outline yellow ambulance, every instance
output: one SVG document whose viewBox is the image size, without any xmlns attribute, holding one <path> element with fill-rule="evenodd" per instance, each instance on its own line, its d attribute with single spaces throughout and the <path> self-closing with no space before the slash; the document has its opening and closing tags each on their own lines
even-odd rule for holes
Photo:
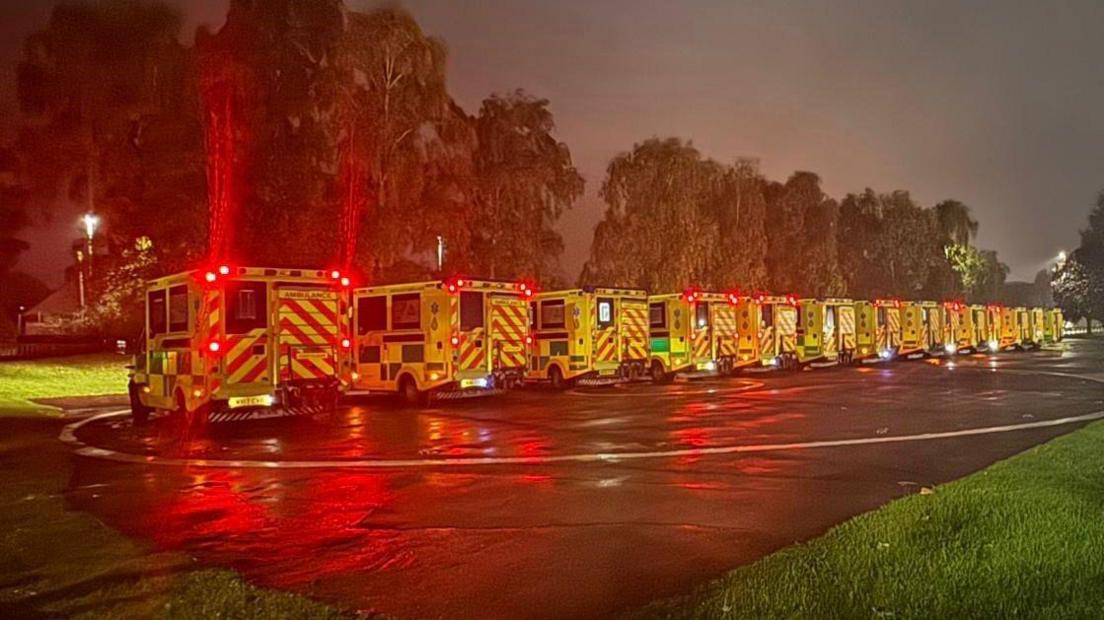
<svg viewBox="0 0 1104 620">
<path fill-rule="evenodd" d="M 1053 308 L 1045 310 L 1045 342 L 1049 344 L 1059 343 L 1063 338 L 1064 318 L 1061 310 L 1057 308 Z"/>
<path fill-rule="evenodd" d="M 154 410 L 174 411 L 192 421 L 227 421 L 307 413 L 332 409 L 351 378 L 351 370 L 343 361 L 350 342 L 345 317 L 349 279 L 334 271 L 243 267 L 223 265 L 209 269 L 189 271 L 156 279 L 147 283 L 145 329 L 142 350 L 135 358 L 128 388 L 135 422 L 143 423 Z"/>
<path fill-rule="evenodd" d="M 557 390 L 572 383 L 604 383 L 635 379 L 646 375 L 649 369 L 648 348 L 648 295 L 644 290 L 609 288 L 584 288 L 559 291 L 537 293 L 531 303 L 532 333 L 527 379 L 547 381 Z"/>
<path fill-rule="evenodd" d="M 357 288 L 353 292 L 353 389 L 352 394 L 378 392 L 398 394 L 408 404 L 423 404 L 432 399 L 444 400 L 495 393 L 522 384 L 527 372 L 529 348 L 531 344 L 529 304 L 536 291 L 524 283 L 456 278 L 445 280 Z"/>
<path fill-rule="evenodd" d="M 899 355 L 909 359 L 915 359 L 935 354 L 945 353 L 944 316 L 942 305 L 929 301 L 906 301 L 901 303 L 901 343 Z"/>
</svg>

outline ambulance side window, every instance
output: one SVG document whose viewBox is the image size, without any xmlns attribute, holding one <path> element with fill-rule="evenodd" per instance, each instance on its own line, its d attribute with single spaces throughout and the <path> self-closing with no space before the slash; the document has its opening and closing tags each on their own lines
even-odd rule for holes
<svg viewBox="0 0 1104 620">
<path fill-rule="evenodd" d="M 649 327 L 653 329 L 666 327 L 667 323 L 666 316 L 666 304 L 662 302 L 649 304 Z"/>
<path fill-rule="evenodd" d="M 469 331 L 473 329 L 484 327 L 484 295 L 480 292 L 462 292 L 460 295 L 460 327 L 461 331 Z"/>
<path fill-rule="evenodd" d="M 393 295 L 391 302 L 391 329 L 420 329 L 421 325 L 420 317 L 421 297 L 419 293 Z"/>
<path fill-rule="evenodd" d="M 267 287 L 265 282 L 241 282 L 227 287 L 227 313 L 226 332 L 233 334 L 242 334 L 257 329 L 265 328 L 267 324 Z"/>
<path fill-rule="evenodd" d="M 565 327 L 565 305 L 564 300 L 547 300 L 540 303 L 540 327 L 543 329 L 553 328 L 558 329 Z"/>
<path fill-rule="evenodd" d="M 149 332 L 150 338 L 167 332 L 166 308 L 166 291 L 162 288 L 161 290 L 151 291 L 148 294 L 147 305 Z"/>
<path fill-rule="evenodd" d="M 835 331 L 836 317 L 836 308 L 831 306 L 830 306 L 825 309 L 825 314 L 824 331 L 827 333 L 832 333 Z"/>
<path fill-rule="evenodd" d="M 530 302 L 529 307 L 529 311 L 530 329 L 533 330 L 537 329 L 538 315 L 538 306 L 537 302 Z"/>
<path fill-rule="evenodd" d="M 188 292 L 187 285 L 181 285 L 170 288 L 168 294 L 169 319 L 168 326 L 168 331 L 173 332 L 184 332 L 188 330 L 189 326 L 189 315 Z"/>
<path fill-rule="evenodd" d="M 387 318 L 387 305 L 385 296 L 361 297 L 357 302 L 357 312 L 358 334 L 362 335 L 372 332 L 385 331 Z"/>
<path fill-rule="evenodd" d="M 761 307 L 761 318 L 763 327 L 772 327 L 774 322 L 773 320 L 774 316 L 774 305 L 765 305 Z"/>
<path fill-rule="evenodd" d="M 886 309 L 880 306 L 877 310 L 877 323 L 880 325 L 885 325 L 886 321 Z"/>
</svg>

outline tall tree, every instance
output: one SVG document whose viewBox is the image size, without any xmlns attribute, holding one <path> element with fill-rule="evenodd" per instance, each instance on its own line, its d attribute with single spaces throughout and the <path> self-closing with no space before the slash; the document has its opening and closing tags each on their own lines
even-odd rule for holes
<svg viewBox="0 0 1104 620">
<path fill-rule="evenodd" d="M 706 206 L 708 215 L 717 223 L 719 236 L 717 249 L 709 278 L 714 287 L 725 290 L 740 289 L 747 291 L 759 290 L 766 286 L 767 273 L 765 259 L 767 246 L 766 221 L 765 179 L 759 174 L 757 162 L 747 159 L 738 161 L 724 171 L 714 200 Z"/>
<path fill-rule="evenodd" d="M 217 244 L 234 230 L 239 238 L 231 247 L 236 259 L 252 263 L 294 266 L 315 265 L 333 260 L 337 234 L 336 178 L 338 169 L 337 126 L 339 72 L 335 62 L 345 29 L 345 10 L 340 0 L 274 0 L 266 2 L 232 0 L 225 24 L 217 33 L 197 35 L 209 170 L 207 175 L 212 188 L 212 242 Z M 300 235 L 302 230 L 312 230 L 312 235 Z M 295 237 L 296 243 L 278 243 Z"/>
<path fill-rule="evenodd" d="M 15 265 L 21 253 L 29 248 L 28 243 L 19 237 L 20 232 L 31 222 L 27 208 L 27 191 L 20 181 L 20 164 L 14 151 L 6 148 L 0 148 L 0 282 Z"/>
<path fill-rule="evenodd" d="M 654 138 L 634 146 L 632 151 L 618 155 L 610 162 L 600 194 L 607 204 L 605 216 L 596 228 L 590 256 L 580 277 L 582 284 L 616 284 L 639 287 L 655 291 L 680 291 L 691 285 L 710 286 L 711 261 L 719 243 L 717 225 L 705 212 L 704 206 L 712 201 L 722 180 L 723 168 L 714 162 L 704 160 L 693 146 L 676 138 L 660 139 Z"/>
<path fill-rule="evenodd" d="M 381 277 L 386 268 L 412 254 L 431 251 L 439 235 L 460 252 L 467 247 L 471 213 L 472 153 L 476 141 L 468 119 L 447 94 L 445 79 L 446 49 L 442 41 L 425 35 L 411 15 L 401 8 L 383 7 L 368 13 L 348 13 L 348 32 L 342 43 L 340 66 L 350 73 L 343 90 L 343 120 L 342 150 L 356 152 L 356 163 L 348 163 L 343 181 L 347 234 L 359 240 L 359 260 L 375 279 Z M 350 183 L 361 183 L 362 191 Z"/>
<path fill-rule="evenodd" d="M 573 165 L 569 148 L 553 136 L 554 124 L 547 100 L 533 98 L 520 90 L 508 95 L 490 97 L 484 101 L 475 122 L 479 144 L 475 156 L 478 193 L 476 217 L 480 224 L 472 244 L 481 272 L 493 277 L 541 277 L 558 273 L 558 257 L 563 248 L 563 241 L 553 226 L 583 191 L 584 181 Z"/>
<path fill-rule="evenodd" d="M 104 179 L 115 173 L 111 152 L 125 148 L 134 133 L 136 120 L 165 104 L 176 92 L 166 84 L 180 75 L 179 16 L 164 5 L 133 0 L 110 0 L 101 3 L 69 2 L 55 7 L 46 28 L 26 38 L 23 58 L 18 67 L 18 97 L 25 122 L 19 134 L 19 147 L 27 163 L 32 195 L 40 206 L 51 207 L 59 193 L 86 206 L 88 211 L 97 211 L 110 188 Z"/>
<path fill-rule="evenodd" d="M 839 268 L 836 224 L 838 207 L 821 189 L 819 177 L 813 172 L 797 171 L 782 185 L 775 185 L 768 193 L 767 227 L 769 231 L 767 261 L 770 283 L 775 290 L 795 292 L 802 295 L 835 295 L 844 293 L 845 283 Z"/>
</svg>

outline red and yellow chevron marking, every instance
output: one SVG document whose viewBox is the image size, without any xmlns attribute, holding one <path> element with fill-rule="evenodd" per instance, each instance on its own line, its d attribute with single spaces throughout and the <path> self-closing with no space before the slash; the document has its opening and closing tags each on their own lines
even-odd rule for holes
<svg viewBox="0 0 1104 620">
<path fill-rule="evenodd" d="M 886 347 L 892 347 L 899 346 L 901 342 L 901 319 L 899 310 L 892 308 L 887 308 L 885 315 L 886 316 L 885 335 Z"/>
<path fill-rule="evenodd" d="M 775 335 L 773 326 L 761 328 L 759 332 L 759 347 L 761 356 L 774 356 L 777 352 L 776 350 Z"/>
<path fill-rule="evenodd" d="M 710 332 L 709 328 L 703 328 L 695 331 L 693 335 L 693 355 L 695 360 L 705 360 L 712 359 Z"/>
<path fill-rule="evenodd" d="M 616 328 L 611 326 L 605 329 L 597 330 L 595 342 L 594 355 L 595 362 L 603 362 L 616 361 L 616 355 L 617 351 L 616 342 Z"/>
<path fill-rule="evenodd" d="M 496 367 L 503 368 L 522 368 L 526 367 L 525 338 L 529 328 L 528 310 L 525 302 L 518 300 L 491 299 L 491 334 L 492 344 L 497 352 Z"/>
<path fill-rule="evenodd" d="M 251 383 L 259 381 L 267 381 L 268 359 L 267 351 L 268 337 L 264 329 L 252 330 L 249 334 L 228 336 L 226 344 L 227 350 L 225 358 L 225 373 L 228 383 Z M 264 351 L 255 353 L 255 347 L 265 347 Z"/>
<path fill-rule="evenodd" d="M 468 332 L 460 335 L 459 353 L 458 366 L 460 370 L 469 370 L 485 368 L 486 359 L 483 345 L 485 341 L 483 328 L 476 328 Z"/>
<path fill-rule="evenodd" d="M 735 357 L 737 353 L 738 331 L 738 326 L 735 307 L 726 304 L 714 306 L 715 310 L 713 318 L 713 333 L 716 344 L 716 357 Z"/>
<path fill-rule="evenodd" d="M 823 352 L 828 356 L 838 353 L 839 338 L 839 334 L 837 333 L 838 327 L 825 322 L 822 342 Z"/>
<path fill-rule="evenodd" d="M 219 339 L 221 315 L 220 307 L 221 303 L 221 293 L 217 290 L 205 292 L 197 322 L 198 330 L 203 336 L 205 341 L 199 344 L 199 351 L 201 356 L 208 343 Z M 209 393 L 214 394 L 221 388 L 222 382 L 218 358 L 209 359 L 204 357 L 202 372 L 207 378 L 207 388 Z"/>
<path fill-rule="evenodd" d="M 336 297 L 327 298 L 293 297 L 280 297 L 277 317 L 279 331 L 281 378 L 295 380 L 325 379 L 335 375 L 337 368 L 335 357 L 340 328 L 338 302 Z"/>
<path fill-rule="evenodd" d="M 647 308 L 646 304 L 628 303 L 623 302 L 621 314 L 621 335 L 623 346 L 623 359 L 627 361 L 647 359 L 648 355 L 648 331 Z"/>
</svg>

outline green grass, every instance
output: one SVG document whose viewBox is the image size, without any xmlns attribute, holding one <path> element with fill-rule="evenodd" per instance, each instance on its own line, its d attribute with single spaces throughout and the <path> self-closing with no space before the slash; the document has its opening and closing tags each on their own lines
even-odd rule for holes
<svg viewBox="0 0 1104 620">
<path fill-rule="evenodd" d="M 66 488 L 71 484 L 73 463 L 66 447 L 57 442 L 43 443 L 40 435 L 47 428 L 51 438 L 56 435 L 58 425 L 47 419 L 0 419 L 4 432 L 0 433 L 0 512 L 0 618 L 44 617 L 129 619 L 134 618 L 204 619 L 211 618 L 327 620 L 349 616 L 340 610 L 291 593 L 260 588 L 247 584 L 233 571 L 200 567 L 185 553 L 160 551 L 149 545 L 128 538 L 87 513 L 73 510 L 65 498 Z"/>
<path fill-rule="evenodd" d="M 820 538 L 784 549 L 681 598 L 657 602 L 630 615 L 639 617 L 700 618 L 732 617 L 903 618 L 1101 617 L 1104 606 L 1104 449 L 1104 423 L 1099 422 L 954 482 L 937 487 L 934 493 L 909 496 L 837 526 Z"/>
<path fill-rule="evenodd" d="M 36 360 L 0 362 L 0 415 L 31 415 L 57 413 L 55 408 L 32 402 L 32 399 L 126 393 L 127 377 L 126 365 L 130 363 L 130 357 L 111 353 L 40 359 Z"/>
</svg>

